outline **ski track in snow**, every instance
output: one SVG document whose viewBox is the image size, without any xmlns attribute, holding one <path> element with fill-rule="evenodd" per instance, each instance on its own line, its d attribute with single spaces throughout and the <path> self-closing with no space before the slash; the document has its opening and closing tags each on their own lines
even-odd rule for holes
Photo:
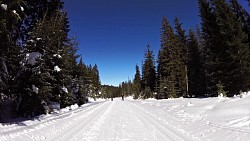
<svg viewBox="0 0 250 141">
<path fill-rule="evenodd" d="M 250 116 L 239 116 L 240 114 L 235 117 L 229 117 L 221 122 L 219 118 L 215 119 L 210 117 L 211 115 L 219 117 L 221 114 L 214 114 L 209 115 L 210 112 L 219 112 L 215 111 L 221 108 L 220 106 L 227 102 L 226 100 L 210 99 L 205 100 L 193 99 L 191 103 L 189 99 L 165 100 L 160 101 L 152 100 L 145 100 L 147 101 L 125 99 L 125 101 L 121 101 L 121 99 L 114 99 L 114 101 L 99 102 L 95 102 L 67 112 L 55 115 L 42 116 L 36 120 L 24 122 L 17 125 L 15 125 L 0 126 L 0 141 L 38 141 L 42 140 L 53 141 L 134 141 L 190 141 L 212 141 L 229 140 L 240 141 L 249 140 L 250 136 Z M 228 102 L 235 102 L 237 105 L 237 99 Z M 249 104 L 249 98 L 244 101 Z"/>
</svg>

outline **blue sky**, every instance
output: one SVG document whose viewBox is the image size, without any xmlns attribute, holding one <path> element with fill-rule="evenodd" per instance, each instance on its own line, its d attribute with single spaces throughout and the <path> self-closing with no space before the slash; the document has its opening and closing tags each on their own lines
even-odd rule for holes
<svg viewBox="0 0 250 141">
<path fill-rule="evenodd" d="M 135 73 L 135 65 L 138 64 L 141 68 L 143 57 L 147 44 L 149 44 L 153 50 L 156 58 L 157 58 L 157 54 L 160 47 L 160 32 L 162 17 L 164 16 L 172 23 L 177 16 L 183 24 L 183 28 L 187 30 L 191 29 L 195 29 L 196 25 L 200 23 L 200 19 L 198 15 L 198 7 L 197 0 L 64 0 L 65 4 L 65 10 L 68 12 L 69 16 L 71 35 L 75 34 L 79 43 L 79 49 L 78 53 L 82 55 L 83 59 L 86 64 L 97 64 L 99 71 L 102 84 L 118 86 L 120 82 L 132 79 Z"/>
</svg>

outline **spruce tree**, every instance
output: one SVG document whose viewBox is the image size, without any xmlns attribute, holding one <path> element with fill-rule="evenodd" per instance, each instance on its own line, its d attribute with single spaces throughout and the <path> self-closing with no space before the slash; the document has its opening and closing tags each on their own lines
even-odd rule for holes
<svg viewBox="0 0 250 141">
<path fill-rule="evenodd" d="M 83 62 L 82 58 L 81 58 L 77 67 L 78 72 L 77 74 L 77 78 L 75 78 L 75 83 L 73 83 L 74 85 L 73 90 L 74 90 L 73 92 L 76 98 L 76 101 L 79 106 L 80 106 L 85 103 L 87 102 L 88 87 L 86 81 L 85 82 L 86 73 L 86 69 L 87 69 L 85 64 Z"/>
<path fill-rule="evenodd" d="M 136 65 L 136 72 L 134 78 L 133 85 L 134 93 L 134 97 L 132 98 L 137 99 L 138 99 L 140 95 L 141 89 L 141 76 L 140 72 L 139 67 L 140 66 Z"/>
<path fill-rule="evenodd" d="M 161 47 L 158 54 L 158 70 L 157 68 L 158 73 L 158 77 L 157 82 L 159 87 L 158 92 L 158 94 L 163 96 L 164 98 L 173 97 L 177 97 L 177 96 L 180 91 L 179 90 L 178 81 L 176 73 L 176 62 L 176 58 L 178 53 L 176 50 L 176 46 L 177 40 L 173 29 L 165 17 L 163 17 L 161 33 Z"/>
<path fill-rule="evenodd" d="M 15 84 L 15 79 L 21 58 L 19 54 L 21 49 L 21 46 L 19 41 L 21 38 L 21 24 L 26 15 L 25 10 L 24 12 L 23 8 L 25 4 L 25 1 L 14 0 L 10 1 L 4 0 L 5 1 L 1 1 L 0 13 L 0 56 L 2 63 L 6 65 L 5 72 L 6 70 L 4 78 L 5 76 L 5 82 L 4 82 L 6 86 L 5 89 L 5 94 L 11 97 L 13 88 Z M 5 75 L 8 74 L 7 76 Z"/>
<path fill-rule="evenodd" d="M 91 70 L 91 66 L 90 65 L 91 72 L 92 84 L 90 89 L 92 92 L 92 96 L 95 97 L 98 95 L 99 95 L 100 88 L 101 84 L 99 75 L 99 71 L 97 65 L 96 63 Z"/>
<path fill-rule="evenodd" d="M 31 115 L 44 113 L 46 109 L 45 109 L 49 104 L 58 103 L 61 107 L 70 106 L 73 102 L 73 96 L 66 86 L 67 71 L 65 66 L 66 62 L 65 57 L 67 54 L 64 49 L 66 45 L 67 37 L 67 26 L 65 26 L 66 22 L 64 22 L 66 17 L 64 13 L 63 13 L 58 10 L 50 20 L 48 21 L 45 13 L 44 18 L 39 21 L 38 22 L 31 33 L 30 32 L 29 40 L 26 41 L 26 47 L 24 48 L 23 55 L 24 56 L 23 65 L 20 71 L 20 74 L 18 78 L 19 82 L 18 87 L 18 104 L 19 102 L 18 108 L 20 115 Z M 33 58 L 33 62 L 38 61 L 37 63 L 29 63 L 29 60 L 32 59 L 30 55 L 35 55 L 35 58 Z M 27 75 L 26 79 L 22 78 Z M 33 99 L 38 99 L 35 101 L 31 100 Z M 39 109 L 35 108 L 39 107 Z"/>
<path fill-rule="evenodd" d="M 246 91 L 249 87 L 248 76 L 249 78 L 249 70 L 247 66 L 249 66 L 248 62 L 249 58 L 249 44 L 247 40 L 247 34 L 243 30 L 242 25 L 242 21 L 238 19 L 240 19 L 230 6 L 225 0 L 215 0 L 210 3 L 205 0 L 199 0 L 200 11 L 200 15 L 202 20 L 202 27 L 203 37 L 205 41 L 205 57 L 207 85 L 210 94 L 217 95 L 218 88 L 217 86 L 218 84 L 222 85 L 229 96 L 239 93 L 239 91 Z"/>
<path fill-rule="evenodd" d="M 147 49 L 145 52 L 144 57 L 145 58 L 143 62 L 142 71 L 142 88 L 143 92 L 148 86 L 150 90 L 152 92 L 154 92 L 155 88 L 155 85 L 156 75 L 154 61 L 154 55 L 152 50 L 151 50 L 149 45 L 148 44 Z"/>
<path fill-rule="evenodd" d="M 239 23 L 239 19 L 240 20 L 242 24 L 242 28 L 244 32 L 248 35 L 248 39 L 247 42 L 250 42 L 250 16 L 248 12 L 241 6 L 237 0 L 230 0 L 230 5 L 233 10 L 233 11 L 237 18 L 237 19 Z"/>
<path fill-rule="evenodd" d="M 13 0 L 12 1 L 6 0 L 1 0 L 0 3 L 0 20 L 0 74 L 0 95 L 1 93 L 0 100 L 0 120 L 3 118 L 12 118 L 10 117 L 4 117 L 4 112 L 5 114 L 6 110 L 5 106 L 11 106 L 6 104 L 9 103 L 14 103 L 15 97 L 16 99 L 16 95 L 14 92 L 16 85 L 16 76 L 18 72 L 19 63 L 21 60 L 21 56 L 19 55 L 21 50 L 21 45 L 19 41 L 21 41 L 21 24 L 23 20 L 26 16 L 26 10 L 24 10 L 25 2 L 27 1 Z"/>
<path fill-rule="evenodd" d="M 233 12 L 228 3 L 223 0 L 214 0 L 213 4 L 215 8 L 214 12 L 215 12 L 217 19 L 217 23 L 219 26 L 219 32 L 222 38 L 221 42 L 220 42 L 222 46 L 221 53 L 218 57 L 221 62 L 220 68 L 222 66 L 222 75 L 220 75 L 220 79 L 221 83 L 225 86 L 225 91 L 228 91 L 228 95 L 231 96 L 240 92 L 241 91 L 247 91 L 249 88 L 249 64 L 249 42 L 247 42 L 247 34 L 243 31 L 242 26 L 242 21 L 237 19 L 239 18 Z M 222 56 L 222 52 L 224 53 Z"/>
<path fill-rule="evenodd" d="M 177 40 L 176 47 L 177 56 L 175 56 L 175 60 L 176 60 L 178 64 L 176 64 L 178 84 L 179 85 L 180 93 L 178 93 L 178 97 L 183 96 L 187 96 L 188 90 L 188 82 L 187 59 L 187 43 L 186 39 L 185 30 L 182 29 L 182 24 L 180 23 L 178 18 L 176 18 L 174 22 L 175 22 L 176 36 Z"/>
<path fill-rule="evenodd" d="M 198 42 L 193 31 L 190 30 L 189 32 L 188 43 L 188 76 L 189 96 L 193 96 L 198 97 L 204 96 L 205 92 L 206 88 L 205 90 L 204 76 L 201 52 Z"/>
<path fill-rule="evenodd" d="M 199 5 L 199 11 L 201 19 L 202 33 L 202 37 L 204 41 L 204 52 L 203 50 L 204 58 L 203 56 L 204 64 L 205 68 L 206 80 L 207 93 L 211 96 L 216 96 L 217 94 L 216 85 L 218 82 L 218 75 L 220 75 L 216 72 L 220 72 L 221 67 L 220 67 L 218 62 L 214 62 L 219 60 L 217 59 L 218 53 L 222 53 L 220 50 L 220 45 L 219 45 L 222 39 L 218 32 L 219 28 L 216 22 L 216 17 L 212 9 L 211 4 L 207 1 L 209 0 L 200 0 L 198 1 Z"/>
</svg>

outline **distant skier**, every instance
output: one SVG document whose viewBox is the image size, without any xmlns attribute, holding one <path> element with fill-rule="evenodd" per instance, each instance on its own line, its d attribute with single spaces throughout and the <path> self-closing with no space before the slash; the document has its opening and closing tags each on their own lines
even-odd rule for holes
<svg viewBox="0 0 250 141">
<path fill-rule="evenodd" d="M 124 94 L 122 94 L 122 101 L 124 101 Z"/>
</svg>

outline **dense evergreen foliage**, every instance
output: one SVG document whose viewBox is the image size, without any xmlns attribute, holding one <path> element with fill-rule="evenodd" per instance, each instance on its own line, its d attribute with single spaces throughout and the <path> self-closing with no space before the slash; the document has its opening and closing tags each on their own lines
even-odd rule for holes
<svg viewBox="0 0 250 141">
<path fill-rule="evenodd" d="M 134 99 L 138 99 L 140 97 L 141 91 L 141 77 L 140 70 L 138 65 L 136 65 L 136 71 L 133 82 L 133 90 L 134 96 L 133 97 Z"/>
<path fill-rule="evenodd" d="M 191 30 L 189 32 L 187 48 L 188 47 L 188 87 L 188 93 L 193 97 L 201 97 L 205 96 L 206 91 L 205 82 L 205 74 L 203 64 L 201 51 L 203 51 L 199 48 L 199 44 L 197 39 L 195 36 L 194 32 Z"/>
<path fill-rule="evenodd" d="M 144 55 L 144 59 L 142 67 L 142 76 L 141 81 L 142 95 L 143 98 L 148 98 L 153 97 L 153 93 L 155 89 L 156 72 L 155 69 L 155 63 L 153 51 L 151 50 L 149 45 L 148 45 Z"/>
<path fill-rule="evenodd" d="M 62 108 L 77 103 L 79 106 L 87 102 L 87 97 L 91 96 L 95 97 L 101 88 L 99 73 L 97 65 L 91 66 L 86 66 L 83 62 L 81 58 L 78 64 L 79 55 L 77 54 L 78 46 L 76 39 L 69 36 L 69 24 L 66 12 L 62 12 L 64 3 L 59 0 L 32 0 L 28 1 L 18 0 L 1 0 L 0 15 L 0 78 L 0 121 L 6 117 L 6 113 L 13 113 L 17 116 L 34 116 L 50 112 L 56 106 Z M 11 111 L 6 111 L 10 106 L 13 107 Z"/>
<path fill-rule="evenodd" d="M 146 89 L 149 82 L 146 78 L 149 78 L 145 68 L 145 60 L 142 67 L 142 76 L 140 93 L 151 92 L 157 92 L 155 93 L 156 98 L 187 97 L 193 97 L 216 96 L 221 93 L 227 96 L 231 96 L 250 89 L 250 68 L 249 70 L 250 62 L 250 40 L 249 36 L 250 22 L 249 13 L 241 6 L 237 0 L 232 0 L 228 1 L 224 0 L 198 0 L 199 10 L 199 14 L 201 18 L 201 30 L 197 25 L 197 32 L 190 30 L 188 35 L 186 35 L 185 30 L 182 29 L 182 25 L 177 17 L 174 21 L 175 28 L 173 28 L 167 18 L 163 16 L 161 31 L 161 46 L 158 54 L 157 63 L 157 75 L 154 80 L 149 80 L 153 83 L 155 83 L 154 87 L 148 87 L 151 89 Z M 136 80 L 133 85 L 139 86 Z M 134 98 L 138 98 L 137 93 Z M 138 75 L 138 71 L 136 71 L 136 76 Z"/>
</svg>

